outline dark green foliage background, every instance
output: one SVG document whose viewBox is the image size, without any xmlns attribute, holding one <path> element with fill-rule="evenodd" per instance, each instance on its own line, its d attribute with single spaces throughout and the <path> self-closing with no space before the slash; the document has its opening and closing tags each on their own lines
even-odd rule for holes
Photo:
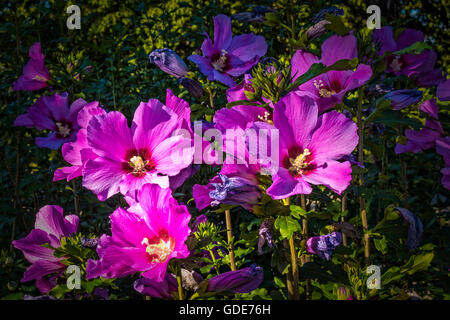
<svg viewBox="0 0 450 320">
<path fill-rule="evenodd" d="M 164 102 L 166 87 L 193 104 L 197 103 L 173 78 L 149 63 L 148 54 L 154 49 L 167 47 L 173 49 L 188 63 L 186 58 L 199 48 L 204 38 L 202 31 L 213 32 L 212 17 L 220 13 L 229 15 L 248 10 L 255 4 L 272 6 L 285 17 L 294 17 L 298 30 L 309 23 L 309 19 L 323 7 L 332 4 L 328 1 L 233 1 L 130 1 L 97 0 L 76 2 L 55 1 L 5 1 L 0 9 L 0 135 L 0 247 L 2 251 L 0 262 L 0 298 L 22 298 L 24 294 L 38 294 L 32 283 L 19 284 L 27 263 L 21 253 L 11 247 L 11 240 L 23 237 L 33 228 L 35 214 L 44 204 L 62 205 L 66 214 L 74 211 L 74 186 L 82 213 L 80 232 L 100 235 L 108 230 L 108 215 L 119 205 L 125 205 L 119 195 L 102 203 L 89 191 L 82 188 L 80 179 L 76 179 L 74 184 L 62 181 L 53 183 L 53 172 L 65 164 L 59 151 L 41 149 L 34 144 L 35 137 L 43 134 L 34 130 L 12 127 L 15 118 L 37 99 L 37 92 L 14 92 L 11 88 L 28 60 L 28 49 L 35 41 L 40 41 L 45 58 L 46 65 L 60 87 L 71 93 L 71 99 L 82 98 L 88 101 L 99 100 L 107 110 L 120 110 L 130 119 L 139 103 L 155 97 Z M 440 184 L 443 159 L 432 150 L 414 155 L 403 155 L 406 160 L 410 209 L 422 219 L 425 230 L 422 243 L 434 243 L 434 258 L 428 270 L 402 279 L 393 289 L 382 294 L 380 298 L 406 298 L 405 292 L 412 288 L 422 296 L 437 299 L 447 298 L 449 257 L 449 193 Z M 366 184 L 363 190 L 349 188 L 349 212 L 347 217 L 355 226 L 360 227 L 357 198 L 358 192 L 363 192 L 368 200 L 369 225 L 373 228 L 381 219 L 387 205 L 401 205 L 402 191 L 399 158 L 393 151 L 398 133 L 389 126 L 382 136 L 375 131 L 368 131 L 366 139 Z M 385 1 L 370 1 L 382 8 L 383 25 L 415 28 L 424 31 L 427 41 L 438 53 L 438 67 L 447 72 L 450 62 L 448 51 L 450 43 L 448 26 L 450 6 L 449 1 L 397 1 L 388 8 Z M 278 269 L 270 265 L 271 250 L 267 251 L 264 256 L 258 256 L 254 249 L 260 219 L 241 209 L 234 209 L 235 235 L 237 239 L 254 239 L 242 242 L 243 262 L 255 261 L 264 267 L 265 277 L 262 287 L 267 289 L 260 297 L 277 299 L 282 297 L 280 285 L 275 278 L 285 280 Z M 290 60 L 289 32 L 281 26 L 273 27 L 261 24 L 239 23 L 233 20 L 233 34 L 253 32 L 264 36 L 269 45 L 268 55 L 285 62 Z M 410 256 L 405 244 L 398 246 L 398 238 L 406 239 L 407 225 L 398 221 L 393 231 L 385 231 L 388 238 L 393 236 L 394 242 L 389 242 L 386 255 L 373 248 L 375 262 L 387 268 L 404 264 Z M 335 4 L 345 10 L 344 23 L 355 31 L 365 27 L 367 3 L 356 0 Z M 213 175 L 212 168 L 203 168 L 180 189 L 181 200 L 189 201 L 192 184 L 205 184 Z M 71 4 L 80 5 L 82 15 L 81 30 L 68 30 L 66 26 L 66 8 Z M 329 213 L 334 211 L 332 201 L 316 188 L 310 199 L 320 201 L 319 209 Z M 206 84 L 217 91 L 216 109 L 224 107 L 226 102 L 222 84 Z M 448 135 L 449 131 L 449 113 L 447 105 L 440 105 L 440 119 Z M 318 283 L 312 298 L 327 298 Z M 325 224 L 321 221 L 311 223 L 312 233 L 317 233 Z M 193 120 L 204 118 L 205 109 L 193 110 Z M 132 290 L 126 289 L 117 297 L 138 297 Z M 319 262 L 314 266 L 328 270 L 333 270 L 331 263 Z M 205 79 L 191 62 L 188 67 L 205 83 Z M 355 256 L 361 260 L 361 248 L 353 246 Z M 198 214 L 191 200 L 188 205 L 194 215 Z M 220 225 L 222 218 L 211 215 L 211 219 Z M 411 117 L 418 117 L 417 108 L 409 113 Z M 74 69 L 67 71 L 68 62 L 74 63 Z M 81 81 L 73 79 L 77 72 L 81 74 Z M 84 71 L 89 64 L 93 67 L 91 72 Z M 435 92 L 428 91 L 424 94 L 430 97 Z M 326 222 L 334 222 L 330 217 Z"/>
</svg>

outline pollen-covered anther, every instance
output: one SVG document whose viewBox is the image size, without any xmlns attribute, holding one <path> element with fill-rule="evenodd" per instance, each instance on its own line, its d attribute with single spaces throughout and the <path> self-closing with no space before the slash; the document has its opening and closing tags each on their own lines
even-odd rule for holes
<svg viewBox="0 0 450 320">
<path fill-rule="evenodd" d="M 57 133 L 63 137 L 66 137 L 70 135 L 70 129 L 68 125 L 67 124 L 59 123 L 61 122 L 56 122 L 55 124 L 57 128 Z"/>
<path fill-rule="evenodd" d="M 215 67 L 213 68 L 221 72 L 223 72 L 224 67 L 226 66 L 227 60 L 227 51 L 223 49 L 222 48 L 222 52 L 219 58 L 214 62 L 212 62 L 212 66 Z"/>
<path fill-rule="evenodd" d="M 335 91 L 324 88 L 324 85 L 322 80 L 316 81 L 318 80 L 314 80 L 313 82 L 314 86 L 318 89 L 320 97 L 328 98 L 332 96 L 337 93 Z"/>
<path fill-rule="evenodd" d="M 166 242 L 162 239 L 160 239 L 160 242 L 155 244 L 150 244 L 148 238 L 144 238 L 141 243 L 141 244 L 146 246 L 146 251 L 149 255 L 153 257 L 153 258 L 152 262 L 156 262 L 160 263 L 166 261 L 172 252 L 171 242 L 170 239 Z"/>
<path fill-rule="evenodd" d="M 289 160 L 291 164 L 291 166 L 288 171 L 296 172 L 298 174 L 302 174 L 304 169 L 308 167 L 309 165 L 309 161 L 307 161 L 307 157 L 312 154 L 311 153 L 306 147 L 303 152 L 294 159 L 290 158 Z"/>
<path fill-rule="evenodd" d="M 269 119 L 270 115 L 270 112 L 265 111 L 264 114 L 264 116 L 258 115 L 258 117 L 257 118 L 262 121 L 265 122 L 270 123 L 268 124 L 273 124 L 273 121 Z"/>
<path fill-rule="evenodd" d="M 145 169 L 146 165 L 150 162 L 148 160 L 144 161 L 141 156 L 134 156 L 129 160 L 129 164 L 133 169 L 133 173 L 145 172 L 147 170 Z"/>
</svg>

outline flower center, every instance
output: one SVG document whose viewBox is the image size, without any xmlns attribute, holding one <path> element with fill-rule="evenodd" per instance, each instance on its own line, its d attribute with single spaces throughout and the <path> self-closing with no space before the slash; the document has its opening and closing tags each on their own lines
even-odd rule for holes
<svg viewBox="0 0 450 320">
<path fill-rule="evenodd" d="M 146 165 L 150 162 L 147 160 L 144 161 L 141 156 L 137 155 L 136 155 L 132 157 L 131 157 L 128 163 L 133 169 L 133 174 L 145 173 L 146 171 Z"/>
<path fill-rule="evenodd" d="M 297 175 L 302 175 L 304 170 L 308 168 L 309 164 L 310 165 L 308 160 L 307 157 L 311 155 L 311 152 L 306 147 L 303 152 L 300 154 L 294 159 L 289 157 L 289 161 L 291 165 L 292 166 L 288 169 L 291 173 L 295 173 Z"/>
<path fill-rule="evenodd" d="M 396 72 L 397 72 L 401 71 L 403 63 L 400 61 L 401 57 L 402 56 L 397 55 L 392 61 L 390 65 L 391 68 Z"/>
<path fill-rule="evenodd" d="M 269 119 L 270 115 L 270 112 L 266 111 L 264 112 L 264 116 L 258 115 L 258 117 L 257 118 L 262 121 L 265 122 L 269 123 L 269 124 L 273 125 L 273 121 Z"/>
<path fill-rule="evenodd" d="M 336 94 L 336 92 L 332 90 L 330 90 L 324 87 L 324 84 L 322 80 L 314 80 L 313 82 L 314 86 L 318 89 L 320 97 L 328 98 Z"/>
<path fill-rule="evenodd" d="M 141 244 L 146 246 L 146 252 L 151 256 L 152 260 L 152 262 L 161 263 L 166 261 L 173 250 L 173 244 L 171 243 L 171 239 L 169 238 L 167 242 L 162 239 L 161 238 L 159 243 L 151 244 L 149 243 L 149 239 L 145 237 L 142 241 Z"/>
<path fill-rule="evenodd" d="M 224 69 L 226 65 L 227 61 L 227 51 L 223 50 L 222 51 L 222 52 L 218 59 L 216 61 L 212 62 L 212 66 L 215 67 L 213 68 L 221 72 L 223 72 Z"/>
<path fill-rule="evenodd" d="M 69 136 L 71 131 L 68 125 L 60 122 L 56 122 L 55 124 L 57 128 L 57 134 L 65 138 L 65 137 Z"/>
</svg>

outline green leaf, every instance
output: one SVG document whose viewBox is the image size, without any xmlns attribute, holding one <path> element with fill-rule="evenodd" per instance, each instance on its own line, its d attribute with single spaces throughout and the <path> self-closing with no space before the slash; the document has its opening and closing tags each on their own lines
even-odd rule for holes
<svg viewBox="0 0 450 320">
<path fill-rule="evenodd" d="M 382 254 L 386 254 L 387 252 L 387 242 L 385 236 L 381 236 L 383 237 L 375 238 L 374 237 L 374 242 L 375 246 L 378 251 L 382 252 Z"/>
<path fill-rule="evenodd" d="M 254 102 L 246 100 L 238 100 L 226 104 L 226 108 L 230 108 L 234 106 L 241 105 L 245 105 L 254 106 L 259 105 L 255 102 Z"/>
<path fill-rule="evenodd" d="M 396 51 L 391 54 L 395 55 L 399 55 L 407 53 L 416 54 L 420 54 L 423 50 L 427 49 L 431 49 L 431 47 L 427 44 L 423 42 L 416 42 L 411 45 L 410 46 L 400 50 Z"/>
<path fill-rule="evenodd" d="M 290 205 L 291 215 L 298 219 L 302 218 L 300 217 L 305 217 L 307 216 L 307 212 L 301 207 L 296 205 Z"/>
<path fill-rule="evenodd" d="M 302 230 L 297 220 L 292 219 L 290 216 L 278 216 L 276 220 L 275 221 L 275 227 L 280 230 L 281 235 L 285 238 L 290 238 L 293 234 L 294 232 Z"/>
</svg>

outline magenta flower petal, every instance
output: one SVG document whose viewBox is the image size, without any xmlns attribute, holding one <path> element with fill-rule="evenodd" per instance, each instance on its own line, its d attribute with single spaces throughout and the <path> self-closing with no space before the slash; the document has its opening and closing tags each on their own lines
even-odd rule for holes
<svg viewBox="0 0 450 320">
<path fill-rule="evenodd" d="M 400 50 L 408 47 L 415 43 L 415 42 L 424 41 L 424 35 L 422 31 L 411 29 L 406 29 L 400 33 L 397 38 L 397 50 Z"/>
<path fill-rule="evenodd" d="M 291 175 L 289 171 L 284 168 L 279 168 L 278 172 L 273 177 L 273 182 L 271 186 L 267 189 L 266 193 L 276 200 L 283 199 L 293 195 L 300 194 L 309 194 L 313 191 L 311 187 L 304 179 L 296 179 Z"/>
<path fill-rule="evenodd" d="M 221 14 L 213 18 L 214 22 L 214 45 L 217 51 L 221 51 L 223 49 L 227 49 L 230 45 L 232 41 L 231 18 L 225 15 Z"/>
<path fill-rule="evenodd" d="M 35 228 L 42 230 L 46 232 L 59 238 L 62 236 L 68 236 L 77 231 L 79 219 L 78 216 L 72 215 L 68 215 L 64 217 L 62 208 L 58 206 L 51 205 L 47 205 L 40 209 L 36 216 Z"/>
<path fill-rule="evenodd" d="M 350 91 L 363 85 L 364 84 L 371 78 L 372 74 L 372 70 L 370 66 L 364 64 L 360 64 L 356 69 L 354 72 L 352 72 L 345 82 L 344 87 L 345 85 L 345 91 Z"/>
<path fill-rule="evenodd" d="M 29 114 L 21 114 L 23 115 L 19 115 L 15 120 L 13 124 L 13 126 L 21 126 L 30 128 L 35 126 L 35 125 Z"/>
<path fill-rule="evenodd" d="M 174 295 L 171 295 L 176 293 L 178 288 L 176 278 L 171 274 L 166 274 L 162 282 L 158 282 L 154 280 L 144 277 L 139 278 L 135 281 L 133 286 L 136 291 L 144 295 L 149 296 L 154 298 L 167 299 L 174 299 Z"/>
<path fill-rule="evenodd" d="M 53 239 L 51 240 L 46 232 L 42 230 L 37 229 L 33 229 L 27 236 L 23 238 L 12 242 L 15 248 L 21 250 L 28 261 L 32 263 L 42 259 L 52 261 L 56 261 L 59 259 L 53 256 L 53 250 L 49 248 L 43 247 L 42 244 L 51 243 Z M 58 241 L 53 241 L 53 244 L 58 245 Z"/>
<path fill-rule="evenodd" d="M 23 69 L 22 75 L 19 78 L 14 84 L 13 90 L 20 90 L 31 91 L 40 89 L 48 86 L 47 82 L 50 78 L 50 75 L 45 65 L 44 60 L 44 56 L 41 51 L 41 46 L 39 42 L 37 42 L 30 47 L 29 52 L 30 59 L 27 64 Z"/>
<path fill-rule="evenodd" d="M 438 108 L 436 104 L 436 99 L 429 99 L 431 100 L 427 100 L 420 105 L 419 110 L 420 110 L 428 114 L 435 119 L 438 119 Z"/>
<path fill-rule="evenodd" d="M 449 101 L 450 99 L 450 79 L 448 80 L 442 81 L 438 86 L 436 92 L 436 94 L 439 100 L 442 101 Z"/>
<path fill-rule="evenodd" d="M 328 160 L 325 165 L 319 167 L 304 177 L 305 181 L 312 184 L 319 185 L 324 185 L 339 194 L 340 194 L 348 187 L 351 181 L 351 173 L 352 171 L 350 162 L 346 161 L 341 163 L 333 160 Z"/>
<path fill-rule="evenodd" d="M 267 51 L 267 44 L 263 36 L 256 36 L 252 33 L 249 34 L 246 34 L 237 36 L 233 38 L 230 45 L 227 50 L 232 56 L 238 57 L 243 61 L 249 61 L 257 57 L 261 57 L 265 55 Z"/>
<path fill-rule="evenodd" d="M 231 129 L 240 128 L 244 130 L 252 126 L 253 123 L 257 121 L 261 121 L 264 117 L 267 112 L 265 108 L 254 106 L 235 106 L 230 109 L 226 108 L 221 109 L 216 112 L 213 119 L 216 126 L 221 132 L 225 133 L 227 129 Z"/>
<path fill-rule="evenodd" d="M 192 55 L 188 57 L 188 59 L 198 65 L 200 72 L 207 76 L 212 73 L 214 69 L 207 58 L 199 55 Z"/>
<path fill-rule="evenodd" d="M 174 112 L 182 122 L 181 128 L 192 131 L 190 118 L 191 110 L 187 101 L 178 97 L 168 88 L 166 91 L 166 106 Z"/>
<path fill-rule="evenodd" d="M 66 269 L 65 265 L 58 261 L 53 261 L 41 259 L 35 262 L 29 267 L 27 269 L 24 274 L 23 278 L 21 279 L 21 283 L 42 278 L 47 275 Z"/>
<path fill-rule="evenodd" d="M 224 74 L 216 70 L 213 70 L 208 77 L 209 80 L 216 80 L 230 87 L 232 87 L 236 85 L 235 81 L 228 75 L 226 74 Z"/>
<path fill-rule="evenodd" d="M 194 150 L 191 146 L 191 140 L 187 139 L 180 135 L 176 136 L 170 137 L 163 141 L 153 149 L 153 155 L 155 163 L 157 168 L 160 173 L 172 176 L 178 174 L 181 170 L 185 168 L 191 164 Z"/>
<path fill-rule="evenodd" d="M 212 186 L 208 185 L 201 185 L 197 184 L 193 186 L 193 197 L 195 201 L 195 204 L 198 210 L 202 210 L 207 207 L 210 206 L 211 202 L 211 197 L 210 199 L 209 193 L 214 189 Z"/>
<path fill-rule="evenodd" d="M 274 122 L 281 125 L 279 127 L 276 125 L 279 130 L 280 138 L 280 148 L 284 147 L 289 148 L 297 144 L 301 147 L 305 147 L 309 144 L 313 130 L 316 127 L 318 111 L 318 107 L 315 101 L 309 97 L 305 96 L 300 96 L 294 92 L 291 92 L 280 100 L 275 106 L 274 111 Z"/>
<path fill-rule="evenodd" d="M 101 107 L 100 106 L 98 101 L 95 101 L 85 105 L 85 107 L 81 110 L 79 112 L 77 116 L 77 122 L 80 127 L 86 129 L 90 120 L 95 116 L 100 114 L 104 114 L 107 112 Z"/>
<path fill-rule="evenodd" d="M 88 189 L 94 192 L 98 197 L 102 201 L 112 196 L 120 191 L 120 184 L 125 173 L 121 162 L 117 162 L 105 157 L 92 160 L 87 161 L 82 173 L 83 177 L 83 186 Z"/>
<path fill-rule="evenodd" d="M 308 71 L 308 70 L 314 63 L 318 63 L 319 62 L 319 58 L 311 53 L 310 53 L 306 51 L 299 50 L 297 51 L 296 51 L 291 60 L 292 72 L 291 70 L 292 75 L 294 78 L 294 80 Z"/>
<path fill-rule="evenodd" d="M 436 140 L 436 152 L 441 155 L 443 156 L 446 166 L 450 166 L 450 136 L 447 136 L 447 137 L 439 139 Z"/>
<path fill-rule="evenodd" d="M 314 155 L 314 159 L 318 162 L 327 159 L 339 159 L 346 155 L 350 154 L 354 149 L 358 143 L 357 128 L 355 123 L 344 115 L 335 111 L 331 111 L 322 115 L 319 119 L 319 123 L 318 128 L 314 131 L 308 147 Z"/>
<path fill-rule="evenodd" d="M 119 112 L 114 111 L 107 114 L 98 115 L 91 119 L 87 128 L 87 138 L 89 146 L 94 150 L 94 152 L 100 156 L 113 160 L 117 160 L 122 161 L 126 156 L 129 149 L 133 148 L 131 132 L 128 126 L 126 117 Z"/>
<path fill-rule="evenodd" d="M 385 51 L 388 51 L 393 52 L 397 51 L 397 45 L 393 37 L 393 32 L 392 27 L 388 26 L 385 26 L 380 29 L 374 29 L 373 34 L 373 38 L 375 42 L 379 42 L 382 45 L 378 54 L 383 55 Z"/>
<path fill-rule="evenodd" d="M 322 46 L 322 57 L 321 62 L 328 66 L 329 66 L 340 60 L 344 59 L 348 59 L 350 60 L 357 57 L 357 41 L 356 37 L 351 34 L 346 36 L 342 36 L 334 35 L 325 40 Z"/>
</svg>

